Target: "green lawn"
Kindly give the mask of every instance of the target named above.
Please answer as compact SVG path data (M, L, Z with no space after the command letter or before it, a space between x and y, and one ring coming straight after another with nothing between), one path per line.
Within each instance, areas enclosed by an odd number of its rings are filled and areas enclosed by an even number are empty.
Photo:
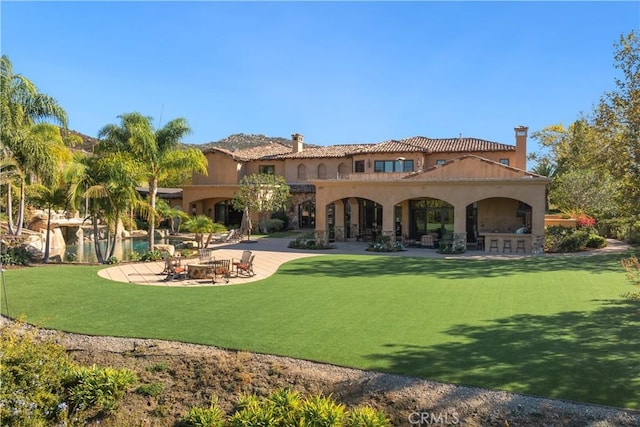
M283 265L274 277L244 285L220 287L154 287L111 282L97 277L98 266L55 266L8 270L4 273L11 317L23 314L26 321L51 328L88 334L159 338L296 357L449 382L640 409L640 328L640 304L623 299L621 295L635 290L625 278L619 262L623 255L580 257L535 257L518 260L458 260L358 255L330 255L297 260Z

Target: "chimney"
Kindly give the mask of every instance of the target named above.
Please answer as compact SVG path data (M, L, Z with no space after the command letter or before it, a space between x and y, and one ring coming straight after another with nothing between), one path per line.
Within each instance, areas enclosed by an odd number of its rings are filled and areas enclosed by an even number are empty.
M292 135L293 145L292 152L294 153L298 153L303 151L303 135L296 133Z
M516 141L516 149L514 167L526 171L527 151L527 135L528 127L523 126L519 126L514 128Z

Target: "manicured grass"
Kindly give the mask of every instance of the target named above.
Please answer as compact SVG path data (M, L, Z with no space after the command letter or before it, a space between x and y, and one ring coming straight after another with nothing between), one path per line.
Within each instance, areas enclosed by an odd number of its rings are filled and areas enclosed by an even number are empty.
M160 338L296 357L449 382L640 409L640 337L640 304L623 299L621 295L635 290L626 280L619 263L623 255L582 257L535 257L518 260L457 260L359 255L330 255L301 259L283 265L274 277L244 285L220 287L154 287L111 282L97 277L98 267L56 266L8 270L5 274L11 316L25 314L25 321L52 328L89 334Z

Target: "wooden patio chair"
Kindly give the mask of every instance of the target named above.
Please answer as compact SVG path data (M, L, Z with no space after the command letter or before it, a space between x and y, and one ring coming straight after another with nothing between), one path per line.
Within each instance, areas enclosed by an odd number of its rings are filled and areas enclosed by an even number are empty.
M253 270L253 263L255 256L256 255L251 255L246 263L240 263L235 266L236 270L236 274L237 276L246 277L252 277L256 274Z
M180 257L169 257L168 260L168 270L167 275L164 280L165 281L175 280L182 279L187 279L187 271L186 267L182 266Z
M244 250L240 259L234 258L232 258L232 268L236 273L237 276L237 266L241 264L247 264L252 254L252 252L248 250Z
M212 255L213 251L212 249L204 248L206 249L201 249L198 251L199 257L199 261L201 264L205 264L210 262L215 259Z
M229 283L230 275L231 271L230 266L231 260L227 259L219 260L215 261L215 266L213 270L212 281L215 285L216 281L216 277L220 277L224 278L226 283Z

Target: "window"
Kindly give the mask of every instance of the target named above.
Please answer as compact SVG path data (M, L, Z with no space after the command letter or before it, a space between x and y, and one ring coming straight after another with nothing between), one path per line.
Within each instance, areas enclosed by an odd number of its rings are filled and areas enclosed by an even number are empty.
M500 163L504 165L509 166L509 159L507 158L502 158L504 159L500 159L499 162Z
M318 178L322 179L326 179L327 177L327 169L325 164L321 164L318 166L317 175L318 173Z
M436 165L441 165L445 163L447 161L443 159L439 159L437 160L436 161Z
M356 173L364 173L365 171L365 164L364 160L359 160L354 162L354 169Z
M347 164L343 163L340 163L338 168L338 172L341 177L342 177L346 176L349 172Z
M300 179L306 179L306 166L303 164L299 164L297 170L297 178Z
M275 166L273 165L260 165L259 168L259 172L260 174L264 174L275 175Z
M413 160L375 160L374 163L374 172L384 172L386 173L391 172L409 172L413 171Z

